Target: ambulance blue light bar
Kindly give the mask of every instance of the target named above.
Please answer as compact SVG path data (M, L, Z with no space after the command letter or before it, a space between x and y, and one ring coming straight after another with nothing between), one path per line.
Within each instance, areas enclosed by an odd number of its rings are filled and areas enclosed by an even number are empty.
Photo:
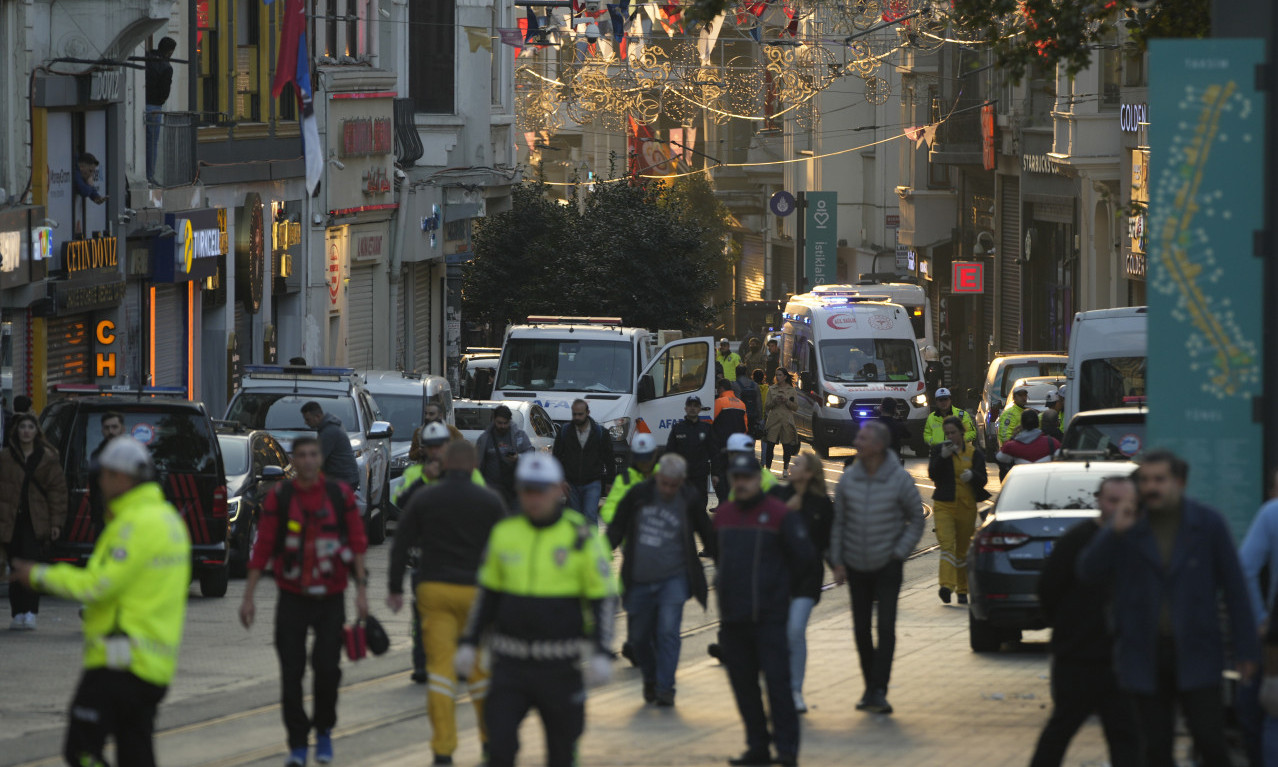
M176 396L185 397L187 393L184 387L156 386L134 387L121 384L102 385L84 384L58 384L51 388L55 393L67 395L117 395Z

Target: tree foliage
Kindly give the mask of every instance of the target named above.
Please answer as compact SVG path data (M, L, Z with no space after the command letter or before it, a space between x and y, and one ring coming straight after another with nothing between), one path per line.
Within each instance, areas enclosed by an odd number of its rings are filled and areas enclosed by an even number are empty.
M682 180L674 185L615 183L600 184L579 204L565 205L550 199L543 184L524 184L514 189L512 209L483 221L474 235L474 258L463 276L463 312L467 317L500 327L535 314L620 317L627 326L689 330L712 321L714 310L706 300L716 284L717 268L723 260L729 217L706 180Z

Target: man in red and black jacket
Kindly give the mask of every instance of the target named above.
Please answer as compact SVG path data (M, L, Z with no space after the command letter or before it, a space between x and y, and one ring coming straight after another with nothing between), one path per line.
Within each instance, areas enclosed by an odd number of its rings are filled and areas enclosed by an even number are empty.
M356 609L361 620L368 615L364 556L368 541L352 488L347 484L326 478L319 472L323 461L319 441L313 437L299 437L293 443L292 462L297 475L293 481L280 483L266 498L250 560L240 618L247 629L255 620L254 592L264 569L270 564L279 590L274 639L280 661L282 680L282 708L290 753L287 767L306 765L310 729L316 729L315 759L321 765L333 760L331 732L336 723L336 707L341 674L339 665L345 614L345 594L349 573L357 585ZM306 639L311 629L316 634L311 658L314 674L314 717L309 719L304 711L302 683L306 665Z

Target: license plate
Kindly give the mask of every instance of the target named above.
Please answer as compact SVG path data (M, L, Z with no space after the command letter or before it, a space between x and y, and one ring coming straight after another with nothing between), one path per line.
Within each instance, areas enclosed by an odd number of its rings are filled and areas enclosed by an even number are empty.
M1044 547L1043 552L1045 558L1050 555L1052 551L1054 543L1053 541L1044 541Z

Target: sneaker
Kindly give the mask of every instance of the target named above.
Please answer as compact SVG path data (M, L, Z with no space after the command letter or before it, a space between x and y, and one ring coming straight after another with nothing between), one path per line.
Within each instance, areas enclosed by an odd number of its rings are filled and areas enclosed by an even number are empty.
M24 613L13 616L9 627L11 631L21 631L26 629L26 614Z
M655 682L651 682L645 681L643 684L643 698L646 703L653 703L657 700L657 696Z
M775 763L783 767L797 767L798 762L797 759L797 755L779 755Z
M803 697L801 691L795 690L793 694L794 705L796 712L802 714L807 712L807 707Z
M632 667L637 667L638 664L633 652L633 648L629 642L624 642L621 651L621 656L630 662Z
M433 765L450 765L454 764L452 756L450 755L434 754Z
M773 761L769 752L761 752L747 751L742 756L730 759L728 762L733 767L749 767L761 765L771 765Z
M675 704L675 695L674 691L664 691L662 692L657 692L655 696L655 702L658 707L673 707Z
M855 707L857 711L863 711L867 708L871 695L870 691L868 689L858 701Z
M331 734L331 730L317 733L315 747L315 758L317 763L322 764L327 764L333 762L333 746Z
M891 714L893 711L892 707L887 701L885 692L881 691L876 691L871 695L867 696L864 703L864 707L858 706L861 710L873 713L884 714Z
M37 626L37 614L28 611L25 615L25 630L35 630Z
M951 589L944 587L940 587L938 593L941 601L946 604L951 604Z
M961 605L968 604L968 595L965 593L961 593L957 595L957 603Z
M307 749L304 747L301 748L291 749L288 760L285 764L285 767L305 767L307 759Z
M720 646L718 643L712 643L707 646L707 652L709 656L722 662L722 658Z

